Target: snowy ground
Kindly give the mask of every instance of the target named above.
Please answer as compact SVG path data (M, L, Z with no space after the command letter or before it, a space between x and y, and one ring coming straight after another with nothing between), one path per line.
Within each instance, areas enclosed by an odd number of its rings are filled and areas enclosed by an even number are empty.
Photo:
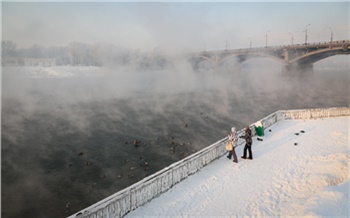
M267 217L304 216L317 217L330 216L350 217L350 202L349 198L350 186L349 164L350 160L349 131L350 117L339 117L326 119L310 120L292 120L282 121L265 130L264 142L258 141L254 136L253 147L254 160L246 160L239 158L239 163L235 164L224 156L205 167L200 171L181 182L165 193L126 215L126 217L143 216L195 216L199 217L208 216L250 216ZM236 148L237 155L242 156L243 146ZM301 133L302 129L306 133Z

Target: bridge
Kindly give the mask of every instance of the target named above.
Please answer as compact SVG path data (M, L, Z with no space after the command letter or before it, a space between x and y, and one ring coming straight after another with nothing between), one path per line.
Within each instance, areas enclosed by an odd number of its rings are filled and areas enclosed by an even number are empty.
M346 55L350 54L350 40L342 40L340 41L324 42L301 44L278 46L253 48L227 50L206 51L198 53L192 53L189 57L190 60L194 69L199 69L199 64L204 61L209 61L215 65L219 65L225 62L234 59L237 63L242 63L249 59L263 57L272 59L282 64L284 73L285 72L303 71L313 69L313 64L316 62L331 56L338 55Z

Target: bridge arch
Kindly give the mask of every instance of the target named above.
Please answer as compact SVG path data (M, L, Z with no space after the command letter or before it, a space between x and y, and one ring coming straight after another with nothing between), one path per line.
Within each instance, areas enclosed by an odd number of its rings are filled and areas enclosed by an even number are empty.
M278 62L282 64L286 63L285 62L283 59L279 58L276 56L270 54L257 52L255 53L242 53L232 54L225 57L220 60L219 59L219 64L224 62L228 60L233 58L237 59L239 63L242 63L249 59L258 58L268 58L274 61Z
M300 64L298 65L312 64L326 58L336 55L348 55L350 54L350 50L349 49L337 48L332 48L328 49L325 49L313 51L305 54L289 61L289 64Z
M218 57L218 55L214 55L210 56L201 55L197 56L197 62L199 63L205 61L207 61L215 65L219 65L231 60L235 60L240 64L250 59L257 58L268 58L279 63L284 64L285 64L285 61L282 59L276 56L269 54L260 52L257 52L253 53L244 53L230 54L226 56L221 55L221 57Z
M210 63L215 67L231 60L234 59L240 64L249 59L256 58L261 58L261 57L270 59L278 63L283 64L286 69L305 69L307 68L312 69L312 65L316 62L334 55L346 55L350 54L350 40L339 41L308 44L299 44L283 46L279 46L259 48L225 50L207 51L193 54L191 61L194 69L199 66L202 61L206 61Z

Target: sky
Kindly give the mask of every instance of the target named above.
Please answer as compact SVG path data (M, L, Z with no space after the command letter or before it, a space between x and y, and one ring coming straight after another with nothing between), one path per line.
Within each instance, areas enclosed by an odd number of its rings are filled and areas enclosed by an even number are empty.
M248 48L251 42L252 47L262 47L266 45L280 45L291 44L293 39L294 44L305 42L305 29L307 29L308 37L308 42L330 41L333 32L333 40L349 39L349 2L243 2L224 2L220 3L208 2L106 2L21 2L9 1L2 3L2 40L10 40L16 42L18 47L29 47L36 43L45 46L67 46L72 40L91 44L98 43L108 43L127 48L151 51L156 48L178 51L199 51L206 50Z

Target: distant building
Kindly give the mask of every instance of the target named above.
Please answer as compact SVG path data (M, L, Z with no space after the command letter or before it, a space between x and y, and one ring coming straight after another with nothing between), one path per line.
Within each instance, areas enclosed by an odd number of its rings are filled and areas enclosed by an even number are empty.
M48 67L55 66L56 64L56 59L54 58L25 58L24 61L24 66L37 66Z
M22 65L20 59L19 59L15 57L2 57L1 62L2 66L18 66Z

